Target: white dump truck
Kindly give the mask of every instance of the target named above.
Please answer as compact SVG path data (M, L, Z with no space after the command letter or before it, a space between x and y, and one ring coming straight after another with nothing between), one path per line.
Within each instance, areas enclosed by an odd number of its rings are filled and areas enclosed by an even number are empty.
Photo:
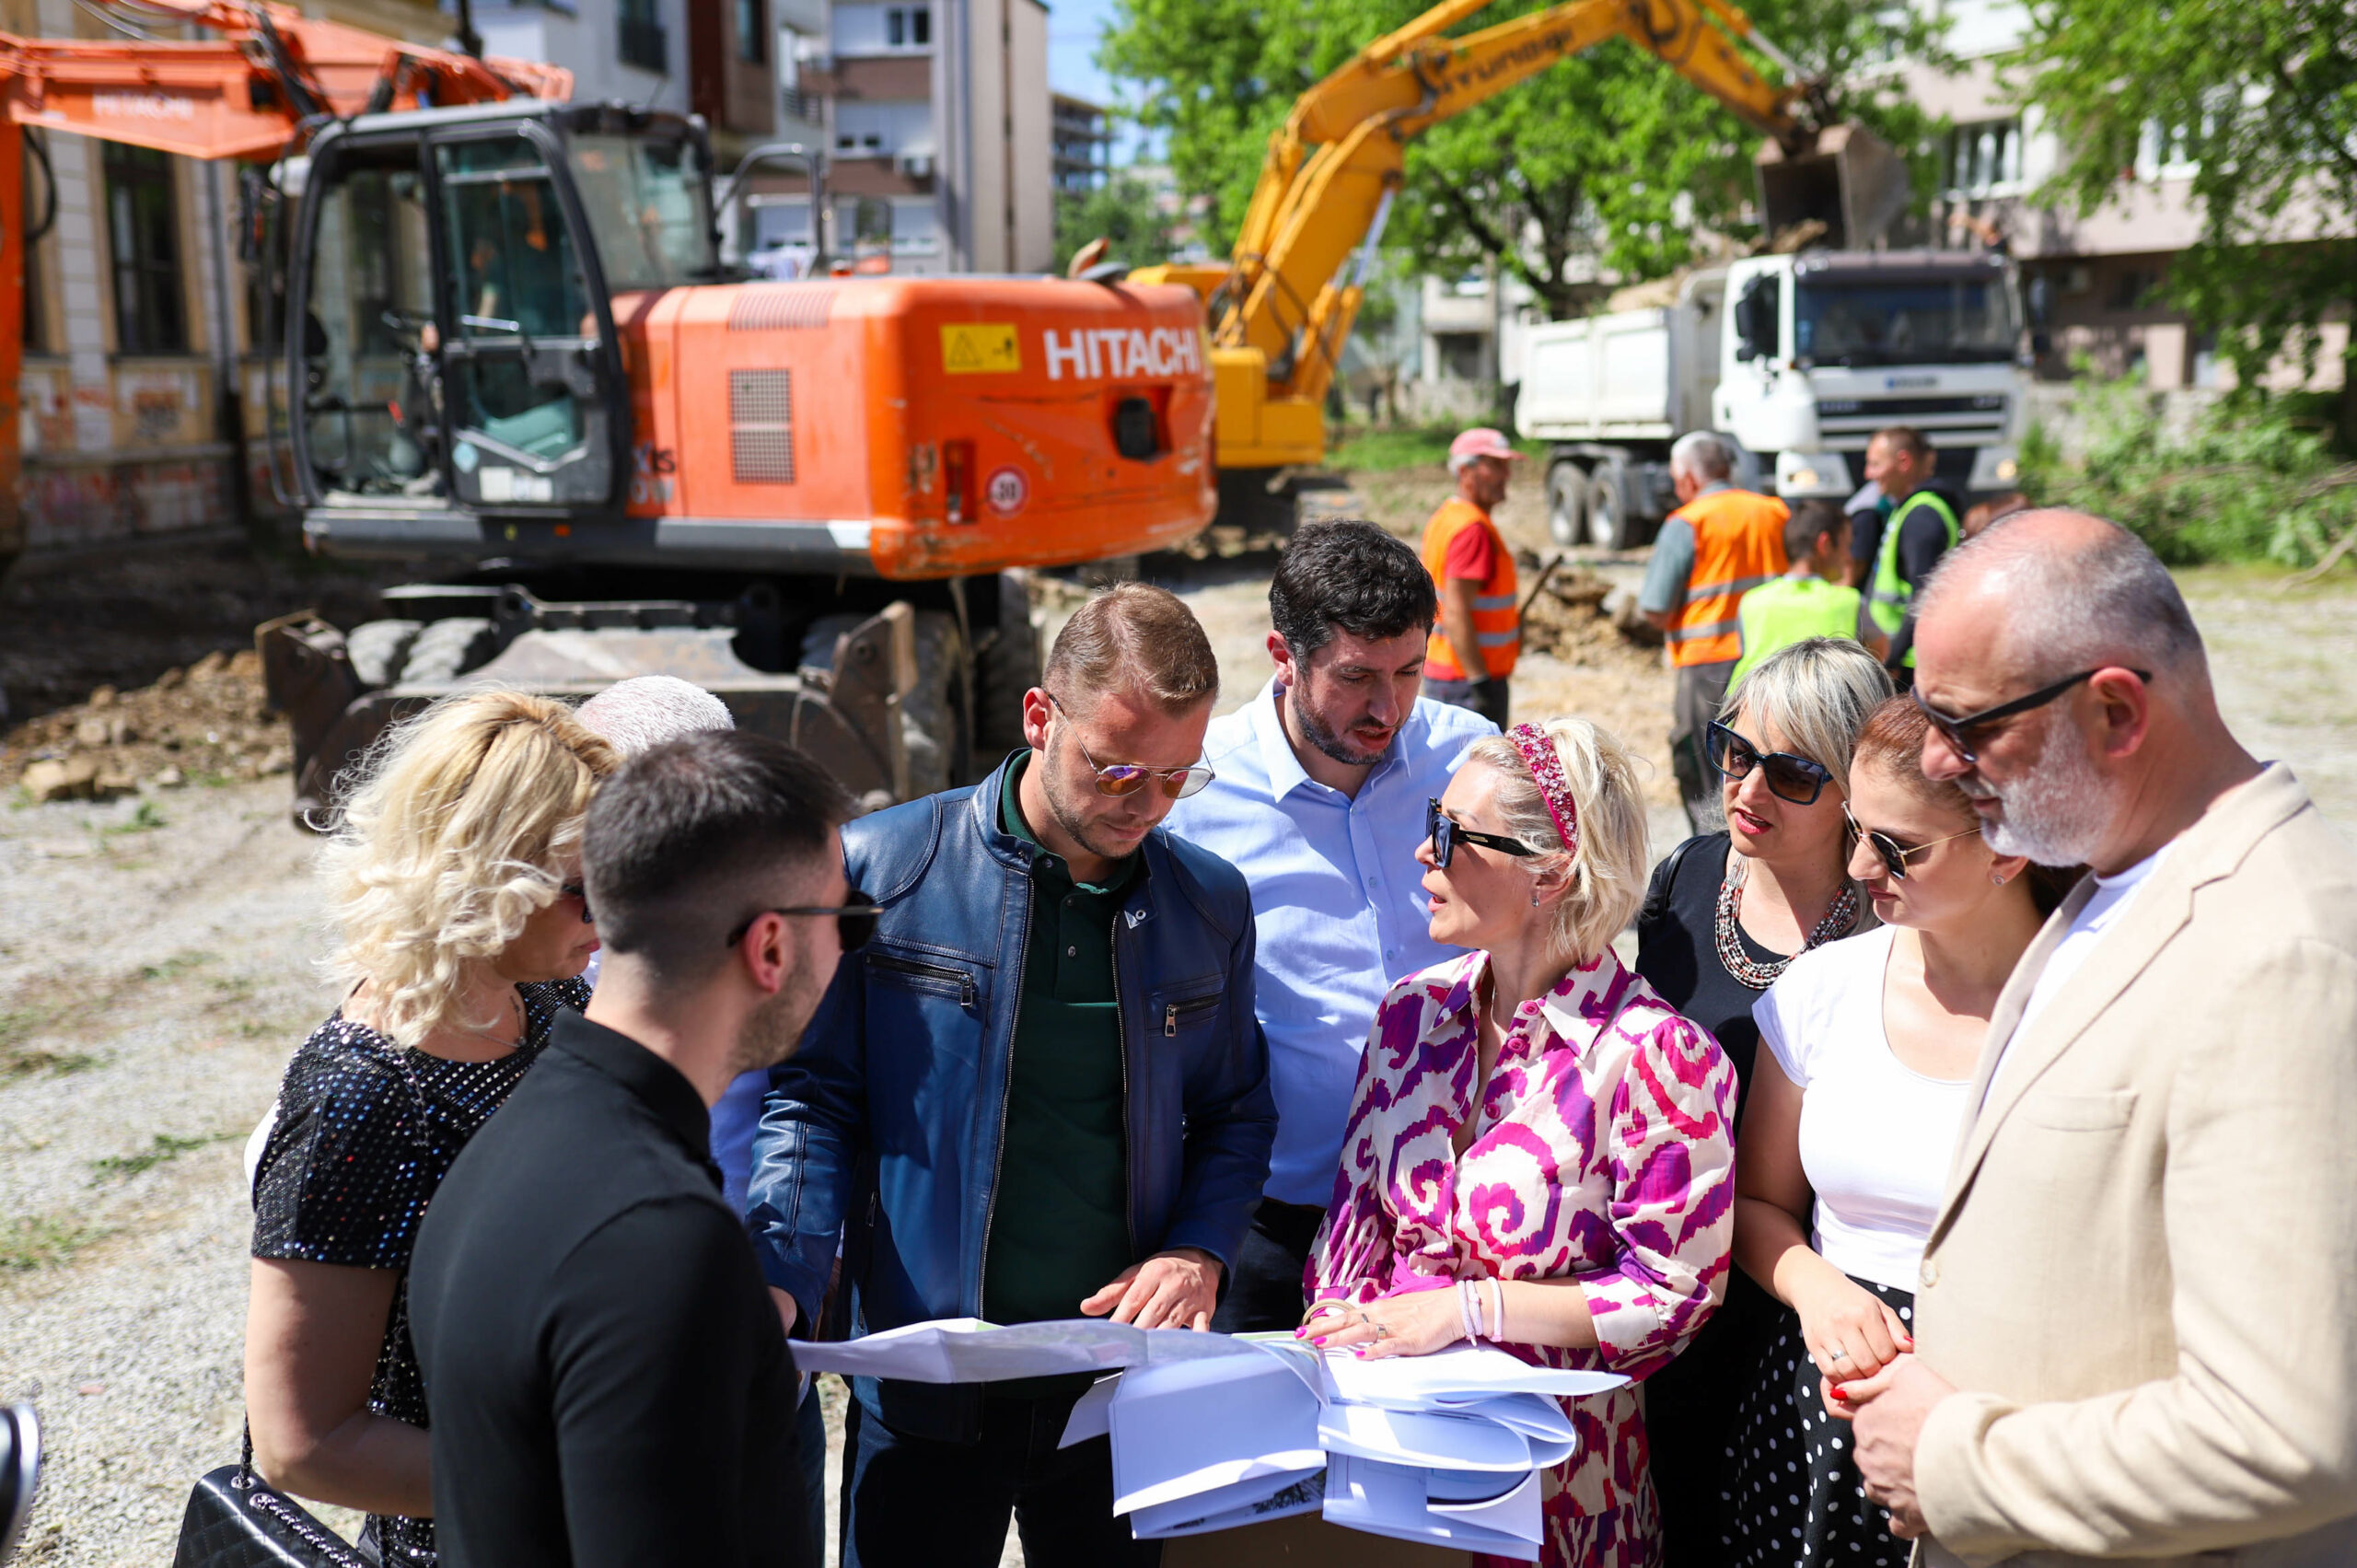
M1790 498L1845 498L1864 482L1863 453L1874 430L1898 423L1918 427L1935 446L1939 478L1966 494L2007 490L2015 478L2027 387L2026 340L2015 269L1999 255L1955 251L1815 251L1749 258L1688 275L1670 307L1614 312L1531 329L1515 418L1522 436L1553 443L1545 482L1556 540L1622 549L1647 542L1675 502L1666 460L1677 436L1705 428L1733 438L1746 455L1744 482Z

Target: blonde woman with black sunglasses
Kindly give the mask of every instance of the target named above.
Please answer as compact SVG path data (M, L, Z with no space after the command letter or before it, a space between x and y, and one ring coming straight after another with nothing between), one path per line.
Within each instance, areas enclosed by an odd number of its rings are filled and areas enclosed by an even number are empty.
M1761 660L1729 694L1705 735L1705 755L1717 773L1728 829L1685 841L1655 869L1638 923L1638 971L1672 1006L1713 1033L1739 1075L1736 1131L1743 1129L1758 1040L1752 1006L1794 956L1872 926L1874 918L1848 869L1847 799L1852 749L1867 717L1894 690L1877 659L1852 640L1817 637L1795 643ZM1647 1384L1647 1425L1663 1509L1666 1568L1718 1568L1726 1529L1724 1469L1737 1401L1778 1308L1748 1278L1730 1278L1726 1302L1680 1358Z

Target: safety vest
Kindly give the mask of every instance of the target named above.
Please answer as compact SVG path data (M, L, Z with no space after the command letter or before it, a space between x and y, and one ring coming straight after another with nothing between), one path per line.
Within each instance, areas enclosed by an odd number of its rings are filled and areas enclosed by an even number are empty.
M1898 543L1903 526L1914 509L1921 505L1929 506L1945 527L1946 549L1955 549L1960 531L1957 517L1945 500L1930 490L1919 489L1895 506L1886 521L1868 596L1869 613L1877 627L1887 636L1898 633L1916 587L1901 577L1898 568ZM1911 668L1916 661L1911 646L1901 662Z
M1854 640L1861 600L1860 591L1816 577L1787 575L1745 594L1739 611L1742 655L1730 677L1730 690L1771 653L1810 637L1830 637Z
M1492 535L1494 565L1490 579L1479 586L1474 601L1473 624L1486 674L1492 678L1506 678L1515 668L1520 644L1516 571L1511 552L1488 515L1460 497L1452 497L1438 508L1425 528L1422 550L1422 561L1439 590L1446 592L1447 553L1451 541L1467 528L1485 528ZM1427 647L1426 673L1436 679L1467 679L1465 667L1440 627L1435 626Z
M1788 564L1782 533L1790 510L1780 499L1729 487L1700 495L1670 516L1687 521L1694 535L1695 553L1682 602L1675 609L1667 637L1672 665L1678 667L1733 661L1742 653L1738 611L1744 594L1783 575Z

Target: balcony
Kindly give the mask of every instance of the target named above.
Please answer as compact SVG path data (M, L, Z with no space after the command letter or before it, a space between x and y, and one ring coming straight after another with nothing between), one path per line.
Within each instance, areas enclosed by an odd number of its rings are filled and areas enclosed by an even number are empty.
M619 53L621 64L661 75L668 74L667 31L660 22L650 19L624 16L619 19Z

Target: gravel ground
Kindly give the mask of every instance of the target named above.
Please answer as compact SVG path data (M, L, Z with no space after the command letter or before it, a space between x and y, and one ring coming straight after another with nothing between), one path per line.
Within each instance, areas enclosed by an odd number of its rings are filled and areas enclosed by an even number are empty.
M167 1562L190 1483L236 1453L248 1212L238 1167L238 1144L269 1102L287 1055L331 1001L309 967L325 941L308 870L312 843L287 825L284 779L186 789L144 798L0 809L0 1400L37 1399L52 1456L23 1561L48 1568L147 1568ZM2188 590L2213 646L2226 714L2258 750L2291 760L2343 828L2357 827L2357 705L2348 683L2357 581L2286 593L2277 573L2189 574ZM1639 661L1585 667L1536 658L1515 680L1524 713L1582 712L1600 718L1655 759L1655 849L1666 849L1683 831L1667 800L1666 674ZM1247 702L1266 678L1265 557L1187 567L1150 560L1147 575L1176 579L1211 632L1226 676L1223 708ZM1419 522L1437 487L1421 482L1368 486L1368 509L1395 528ZM1508 533L1535 548L1535 507L1519 496ZM1625 578L1635 563L1604 557L1594 568Z

